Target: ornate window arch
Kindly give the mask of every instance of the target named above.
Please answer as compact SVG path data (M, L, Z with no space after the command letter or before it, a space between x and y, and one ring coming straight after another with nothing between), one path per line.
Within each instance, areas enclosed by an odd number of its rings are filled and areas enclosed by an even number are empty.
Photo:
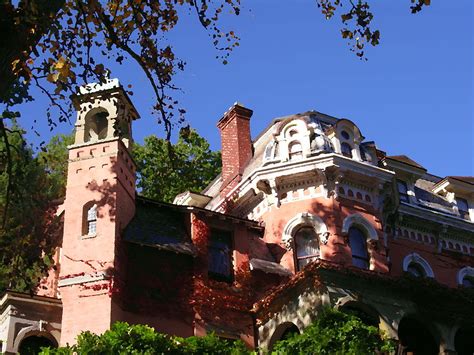
M368 239L373 240L378 240L378 236L377 232L370 222L361 215L356 213L346 217L343 222L342 233L346 235L348 234L351 227L359 227L365 230Z
M368 243L379 240L377 232L370 222L361 215L356 213L348 216L343 220L342 234L346 236L351 249L352 261L354 266L365 269L373 269L371 250L373 246Z
M278 144L279 150L279 155L281 160L284 161L303 158L309 155L311 150L310 145L310 137L313 131L308 125L303 118L290 118L292 119L285 120L280 123L278 129L273 134Z
M403 271L408 272L410 272L410 267L415 267L417 266L422 268L426 277L435 278L434 273L431 267L427 261L418 254L416 253L412 253L404 257L403 264Z
M288 250L295 249L295 261L298 270L303 267L308 263L316 258L319 258L319 242L326 244L329 233L325 224L321 218L307 212L298 214L287 223L283 231L282 241Z
M474 267L467 266L461 269L460 269L457 275L457 279L458 285L463 285L463 286L471 288L473 286L466 285L466 280L467 280L474 283Z
M341 119L336 123L335 128L335 135L333 138L335 145L338 146L338 151L336 152L345 156L359 161L363 160L361 156L360 145L364 138L361 133L358 127L351 121L347 119Z

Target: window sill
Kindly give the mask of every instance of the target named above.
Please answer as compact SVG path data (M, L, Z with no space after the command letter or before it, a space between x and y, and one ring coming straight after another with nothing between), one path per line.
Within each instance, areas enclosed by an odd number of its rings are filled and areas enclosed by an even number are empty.
M92 239L97 237L97 234L90 234L92 235L87 234L85 235L80 236L80 238L78 238L82 240L87 239Z

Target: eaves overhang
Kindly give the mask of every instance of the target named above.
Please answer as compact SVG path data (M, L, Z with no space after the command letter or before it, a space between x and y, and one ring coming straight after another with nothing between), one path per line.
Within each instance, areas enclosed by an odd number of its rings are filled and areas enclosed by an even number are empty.
M384 183L392 181L395 174L394 172L372 165L354 160L334 153L323 154L299 160L269 164L256 169L250 174L240 183L228 193L227 198L236 194L242 195L246 193L249 188L256 189L256 183L263 179L281 179L287 176L309 172L323 172L327 170L337 169L341 172L348 172L367 178L372 178L380 183Z
M54 306L58 307L62 307L62 303L61 299L51 297L43 296L33 295L12 291L7 291L0 300L0 311L2 311L10 304L14 301L46 305Z
M444 225L448 225L454 227L458 229L465 230L474 235L474 223L453 215L434 210L428 209L401 201L399 207L398 212L402 214L410 215L415 217L433 222L439 224Z
M474 185L468 182L455 177L448 176L437 183L433 186L432 190L435 194L444 191L448 191L462 194L463 195L474 195Z

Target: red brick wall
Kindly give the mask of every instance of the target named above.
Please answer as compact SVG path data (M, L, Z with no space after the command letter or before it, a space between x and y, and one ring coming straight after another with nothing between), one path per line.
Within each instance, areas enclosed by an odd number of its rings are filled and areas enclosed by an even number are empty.
M287 251L281 250L281 240L286 224L298 214L305 212L318 216L323 220L327 227L330 234L329 240L327 244L320 243L321 258L331 261L337 262L348 265L352 265L351 251L346 239L342 234L342 225L345 218L352 214L357 213L367 219L376 230L379 238L378 244L379 248L371 253L372 262L376 271L383 272L388 272L387 261L383 244L383 237L381 224L377 222L376 213L368 206L358 205L351 201L337 201L332 198L328 199L324 198L316 198L284 203L279 207L273 206L262 218L265 223L265 234L264 238L267 243L274 243L274 245L280 245L280 249L282 253L280 263L290 270L295 271L295 267L293 250Z
M221 188L223 196L230 191L240 180L240 175L252 157L252 144L250 132L250 119L252 111L238 105L234 105L217 124L221 134L222 154L222 179L223 183Z
M436 244L426 244L398 237L395 239L391 236L389 243L391 262L391 273L396 276L400 276L404 274L403 267L403 262L405 257L410 254L416 253L428 262L434 274L435 280L450 287L458 287L457 280L457 275L460 269L466 266L472 266L472 257L466 256L459 253L447 251L438 252L438 248Z
M135 169L134 164L127 150L121 141L115 140L70 149L65 205L64 231L61 261L60 282L82 276L92 275L98 272L119 267L115 262L116 256L116 244L121 231L133 217L135 210ZM110 327L112 315L112 300L110 296L110 281L106 281L59 287L63 303L63 316L61 344L73 343L76 336L83 330L89 330L100 333ZM84 205L92 201L98 205L97 236L90 238L83 233Z

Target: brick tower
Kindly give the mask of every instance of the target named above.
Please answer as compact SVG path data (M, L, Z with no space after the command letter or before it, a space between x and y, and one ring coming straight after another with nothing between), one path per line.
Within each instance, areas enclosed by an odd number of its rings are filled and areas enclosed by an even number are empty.
M74 343L76 337L81 331L89 330L99 334L110 328L111 323L118 319L119 308L114 304L113 290L114 278L119 267L117 260L117 250L120 234L135 214L135 166L130 154L132 121L138 118L138 114L117 79L108 79L105 83L85 85L74 98L75 107L78 112L75 127L75 142L69 149L69 159L66 194L63 244L61 258L59 289L63 303L61 345Z

